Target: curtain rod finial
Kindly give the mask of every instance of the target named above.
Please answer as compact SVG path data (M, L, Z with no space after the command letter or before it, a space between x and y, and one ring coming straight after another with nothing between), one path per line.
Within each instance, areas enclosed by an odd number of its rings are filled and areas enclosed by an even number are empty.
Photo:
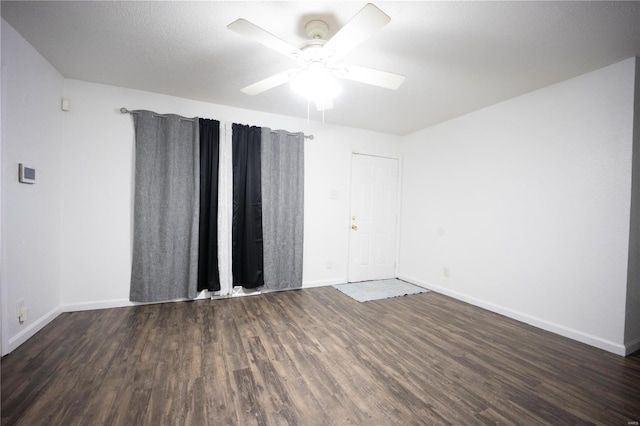
M121 113L124 114L129 113L129 110L125 109L127 108L121 107L120 110Z

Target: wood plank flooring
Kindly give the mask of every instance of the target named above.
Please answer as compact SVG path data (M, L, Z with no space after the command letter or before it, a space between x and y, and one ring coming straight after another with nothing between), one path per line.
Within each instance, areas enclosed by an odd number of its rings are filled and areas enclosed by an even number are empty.
M223 300L172 303L62 314L26 343L2 360L2 425L284 425L553 424L589 424L630 425L640 421L640 353L623 358L529 326L433 292L359 304L330 286Z

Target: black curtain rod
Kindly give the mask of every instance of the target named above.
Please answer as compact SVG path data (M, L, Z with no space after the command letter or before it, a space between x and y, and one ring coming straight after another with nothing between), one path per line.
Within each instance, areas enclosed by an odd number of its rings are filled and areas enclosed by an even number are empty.
M121 107L119 111L123 114L129 114L136 113L135 111L131 111L124 107ZM307 139L312 140L314 139L314 135L312 134L310 135L304 135L304 138ZM159 116L161 116L160 114Z

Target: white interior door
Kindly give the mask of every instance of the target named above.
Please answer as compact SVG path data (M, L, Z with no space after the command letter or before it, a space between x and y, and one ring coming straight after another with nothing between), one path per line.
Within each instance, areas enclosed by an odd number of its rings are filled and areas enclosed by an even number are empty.
M394 159L356 154L352 154L350 235L349 270L349 282L395 278L396 241L397 223L398 160Z

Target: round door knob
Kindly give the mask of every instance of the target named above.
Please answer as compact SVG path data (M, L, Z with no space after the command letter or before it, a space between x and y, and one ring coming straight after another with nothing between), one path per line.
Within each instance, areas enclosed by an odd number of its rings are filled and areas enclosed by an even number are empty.
M352 224L351 229L356 230L358 229L357 225L353 225Z

